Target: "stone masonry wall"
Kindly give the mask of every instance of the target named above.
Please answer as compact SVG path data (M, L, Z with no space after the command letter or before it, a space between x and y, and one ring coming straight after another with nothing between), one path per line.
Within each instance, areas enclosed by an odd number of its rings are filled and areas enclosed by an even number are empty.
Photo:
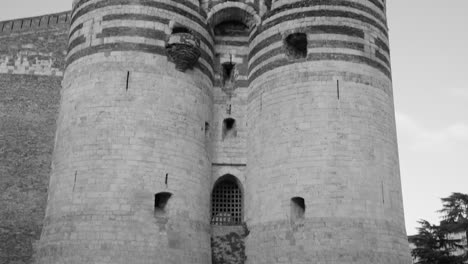
M78 0L74 4L67 61L68 65L64 77L57 129L45 223L38 246L36 263L46 264L61 263L93 263L178 264L183 263L206 264L211 262L209 216L211 163L205 132L205 123L212 123L212 43L196 1L163 1L157 0L139 1L101 0L96 1ZM176 69L174 62L167 57L166 44L169 35L178 34L174 28L186 31L199 42L198 50L201 56L195 66L184 71ZM157 197L170 194L169 200L163 202ZM187 54L182 52L173 58L182 57Z
M272 3L271 10L264 14L261 26L253 34L250 44L250 94L246 120L249 124L246 181L246 222L251 232L246 239L247 264L316 263L379 264L411 263L404 225L392 89L385 10L383 2L376 0L350 1L346 0L318 1L277 0Z
M34 242L39 239L44 216L49 179L58 105L67 44L68 22L68 12L39 17L0 22L0 186L0 264L13 263L19 264L31 263Z
M410 260L404 225L393 103L390 58L384 0L238 0L73 0L74 11L31 18L0 22L0 202L0 264L30 264L35 247L37 264L67 263L206 264L307 264L316 262L331 264L404 264ZM233 175L243 193L242 226L210 226L210 193L215 183L225 175ZM176 29L199 42L200 59L183 73L175 69L173 59L166 56L166 40ZM236 133L224 137L223 122L227 117L236 119ZM226 62L236 64L227 82L223 66ZM235 25L220 24L233 21L245 24L249 28L244 33ZM167 202L159 204L156 194L172 194Z

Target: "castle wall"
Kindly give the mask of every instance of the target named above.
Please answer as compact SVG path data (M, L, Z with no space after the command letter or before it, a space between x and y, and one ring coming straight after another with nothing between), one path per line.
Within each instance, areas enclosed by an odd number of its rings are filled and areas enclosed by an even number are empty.
M0 206L5 209L0 216L0 262L30 263L34 241L38 239L45 208L47 183L51 174L48 203L41 240L37 245L37 263L230 263L234 264L307 263L409 263L410 258L404 226L385 10L384 0L344 0L322 1L284 0L263 1L257 0L155 0L143 1L121 0L73 0L74 11L0 23L0 91L8 96L0 98L0 139L0 166L2 177ZM243 195L243 223L235 226L211 225L210 196L215 184L225 175L233 175ZM165 45L176 29L186 31L200 41L200 58L194 66L181 71L179 57L169 58ZM235 23L220 30L214 27L226 21L243 23L249 28L245 35ZM223 120L236 119L235 131L225 134ZM172 194L167 203L162 203L154 194ZM225 63L233 64L231 75L226 78ZM304 33L287 44L287 38L296 33ZM306 37L305 55L300 47ZM56 133L53 160L51 153Z
M64 76L60 109L45 222L37 255L37 263L194 263L205 264L211 261L209 229L209 212L211 173L211 161L206 142L205 125L212 120L212 43L195 1L174 2L170 1L83 1L75 1L69 43L68 66ZM168 60L165 45L171 31L182 27L191 31L200 41L201 59L193 69L177 70L173 61ZM154 195L168 192L172 195L166 202Z
M69 13L60 13L39 17L0 22L0 179L0 224L0 263L31 263L34 242L39 239L45 210L50 171L50 167L59 101L59 94L64 66L64 59L66 51Z
M301 1L279 0L272 3L272 10L263 17L262 25L251 41L250 68L251 91L246 119L249 125L246 191L246 221L251 233L246 239L247 263L263 264L270 263L354 263L358 264L385 263L411 263L404 225L388 46L388 40L384 5L383 1Z

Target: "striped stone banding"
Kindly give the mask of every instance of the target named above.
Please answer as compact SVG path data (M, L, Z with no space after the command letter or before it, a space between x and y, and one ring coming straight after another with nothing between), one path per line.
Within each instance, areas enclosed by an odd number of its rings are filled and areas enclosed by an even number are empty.
M383 4L378 0L368 0L366 1L370 2L376 6L382 11L385 11L385 8Z
M379 59L382 60L390 69L390 62L388 58L383 54L380 51L376 50L375 52L375 56Z
M342 35L364 39L365 35L363 30L352 27L347 26L327 25L320 25L316 26L302 28L298 28L297 31L309 34L331 34ZM272 44L272 43L282 41L283 37L282 35L278 33L263 40L252 48L250 54L251 59L259 52Z
M80 45L86 42L86 37L82 35L76 38L72 41L69 43L68 48L68 52L69 54L71 50L72 50L79 45Z
M390 54L389 46L381 39L380 38L376 38L375 40L375 44L380 48L385 51L389 54Z
M302 1L290 4L286 4L279 7L265 14L262 20L266 20L282 12L298 8L303 8L317 6L322 6L345 7L350 8L364 12L372 16L382 23L382 24L386 24L386 18L368 6L346 0L316 0L314 1Z
M342 61L361 64L367 65L376 69L380 71L384 74L391 80L391 74L390 70L386 66L379 62L364 56L350 54L336 53L309 53L306 59L292 61L284 58L279 59L261 67L250 75L249 78L250 82L254 81L258 77L267 72L276 68L293 64L300 62L309 61Z
M83 57L88 56L99 53L108 53L116 51L134 51L141 52L163 56L167 55L166 54L165 47L138 43L118 42L120 43L110 43L93 46L76 52L68 57L67 61L67 65L69 65L75 61ZM214 77L211 71L205 66L201 63L197 63L194 68L197 68L204 74L209 77L212 82L214 81Z
M385 12L385 9L384 4L383 4L378 0L364 0L362 1L366 1L370 4L378 8L380 11ZM290 2L286 2L277 6L272 10L269 12L276 10L274 9L282 8L283 6L291 4ZM313 2L311 1L317 2L322 0L309 0L309 2ZM295 0L298 2L306 2L308 1L300 0ZM292 0L291 2L293 2Z
M79 30L81 30L83 28L83 24L82 23L77 25L69 32L69 37L73 36L73 34Z
M387 30L376 21L368 17L348 11L332 10L322 9L324 10L314 10L294 13L281 16L262 25L261 30L259 30L251 37L255 38L259 34L281 23L287 22L291 22L296 20L303 20L306 18L327 17L351 19L357 20L362 23L367 24L373 26L379 30L385 37L389 37L388 36Z
M116 37L142 37L155 40L165 41L167 36L165 32L158 30L148 28L128 27L111 27L107 28L103 28L102 33L96 35L97 38ZM210 65L214 64L212 58L206 52L202 50L202 54L201 57L207 61Z
M159 9L175 13L185 17L197 23L202 27L206 27L206 23L198 17L186 11L175 6L164 3L151 1L152 0L103 0L96 3L88 5L77 11L73 15L71 21L71 25L80 17L90 12L103 8L115 6L133 5L156 8Z
M128 13L130 14L111 14L103 16L103 21L124 20L131 20L145 22L159 22L163 24L169 24L169 19L159 17L150 15L140 14ZM188 29L198 38L209 48L212 53L214 48L212 44L206 37L187 26Z
M101 33L96 35L97 38L120 37L143 37L149 39L162 41L166 41L166 33L162 31L148 28L120 27L111 27L107 28L104 28ZM86 42L86 38L83 36L79 36L70 42L68 50L69 52L73 50L77 46ZM201 49L201 56L205 61L211 65L213 64L213 60L211 56L205 51ZM92 47L87 47L84 49L89 49Z
M166 55L165 47L161 46L141 43L123 42L116 43L110 43L93 46L80 50L74 53L69 55L67 59L67 65L69 65L78 59L84 56L87 56L102 52L119 51L134 51L153 54L164 56ZM211 81L214 79L212 71L206 66L199 62L195 67L200 69L203 73L210 77ZM69 45L71 50L78 45L85 43L86 39L83 37L78 37ZM205 53L207 52L202 51L201 57L208 65L212 65L212 59Z
M206 13L203 9L189 1L185 0L170 0L176 4L180 4L185 6L199 13L205 18L206 18L207 14ZM93 0L80 0L82 1L78 1L76 5L75 4L74 9L72 12L72 17L73 17L76 11L82 6L88 3ZM145 1L147 2L150 0L133 0L134 4L138 4Z
M338 40L313 40L308 42L308 48L326 48L351 49L360 51L364 52L364 44L362 43L350 42ZM277 55L285 53L283 46L276 48L271 50L263 54L254 60L249 66L249 71L253 71L258 65L267 60Z
M74 40L70 41L69 50L73 52L69 56L67 64L70 64L81 56L85 56L104 51L109 47L116 47L118 51L133 51L148 52L153 54L166 55L164 48L161 44L135 43L132 41L124 40L120 43L108 43L94 47L83 47L85 50L72 50L87 40L83 37L77 36ZM90 4L85 6L74 14L72 21L76 22L78 17L92 11L101 8L118 5L131 5L155 7L180 15L194 19L194 23L198 24L202 28L206 28L204 21L174 6L164 3L145 0L106 0ZM165 31L143 27L136 27L115 26L111 27L104 27L96 36L96 38L135 37L139 37L152 40L156 40L163 43L166 41L167 35ZM205 45L201 50L201 63L197 63L199 69L213 79L213 74L209 69L213 63L212 54L214 54L214 47L212 42L207 37L188 26L184 25L191 31L193 35L202 41ZM171 19L145 14L137 14L133 13L127 14L114 14L110 13L102 17L103 22L119 20L129 20L145 22L153 22L168 25ZM72 31L76 32L78 29L73 28ZM127 47L136 47L133 50ZM83 1L78 4L83 4Z

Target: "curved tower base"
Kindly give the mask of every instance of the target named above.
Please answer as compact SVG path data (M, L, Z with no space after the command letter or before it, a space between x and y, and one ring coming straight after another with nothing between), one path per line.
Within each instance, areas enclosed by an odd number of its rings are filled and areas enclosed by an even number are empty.
M180 18L177 12L192 6L179 7L177 3L169 4L158 1L75 1L70 36L68 64L63 82L61 105L57 131L45 223L39 244L36 263L46 264L61 263L132 263L171 264L188 263L206 264L211 262L209 214L210 188L210 158L205 142L205 123L211 121L212 89L212 77L205 61L212 53L204 46L200 48L199 41L209 36L205 29L194 21ZM185 37L173 37L170 44L189 45L194 54L203 54L198 65L188 64L183 73L175 64L184 59L183 55L174 54L174 58L167 58L165 50L168 37L179 33L175 29L186 31ZM194 15L193 19L200 20L201 15Z

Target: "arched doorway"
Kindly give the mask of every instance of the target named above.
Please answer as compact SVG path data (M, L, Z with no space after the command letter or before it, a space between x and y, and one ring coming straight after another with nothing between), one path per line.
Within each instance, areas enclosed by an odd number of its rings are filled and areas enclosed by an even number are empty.
M247 236L248 232L243 221L243 192L242 185L236 177L228 174L223 176L216 181L213 187L211 199L211 223L212 235L211 239L212 255L212 264L242 264L246 262L244 238Z
M243 207L242 209L243 199L242 191L239 185L237 178L231 175L225 175L218 180L215 184L212 192L211 203L211 225L223 225L225 226L240 225L242 224Z

